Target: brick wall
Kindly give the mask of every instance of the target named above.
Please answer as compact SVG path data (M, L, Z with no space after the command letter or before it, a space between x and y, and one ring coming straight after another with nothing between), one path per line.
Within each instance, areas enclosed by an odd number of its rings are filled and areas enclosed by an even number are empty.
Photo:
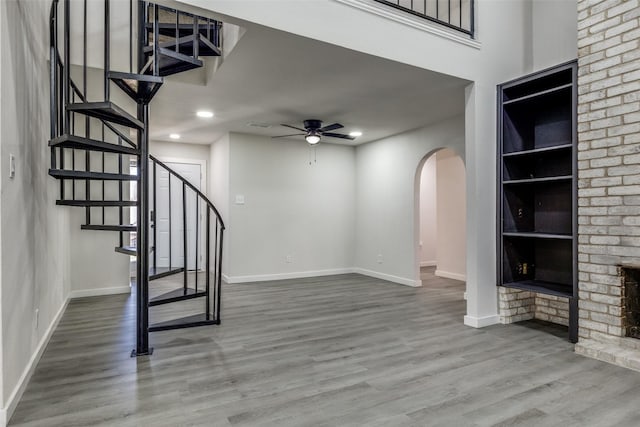
M579 256L579 340L597 340L602 342L623 336L621 284L617 264L640 264L640 5L638 0L578 0L578 45L579 53L578 102Z
M503 325L531 319L538 319L566 326L569 324L568 299L559 297L503 287L499 287L499 309L500 321Z

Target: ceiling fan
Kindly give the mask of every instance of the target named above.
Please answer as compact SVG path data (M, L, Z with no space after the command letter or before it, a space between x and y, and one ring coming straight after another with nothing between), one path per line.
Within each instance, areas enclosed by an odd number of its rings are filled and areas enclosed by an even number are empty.
M318 144L323 136L344 139L353 140L356 138L350 135L331 132L331 131L345 127L338 123L331 124L323 127L323 123L321 120L313 119L303 120L304 129L295 126L284 124L280 124L283 126L298 130L303 133L290 134L286 135L275 136L271 138L278 138L304 135L306 140L310 145L314 145Z

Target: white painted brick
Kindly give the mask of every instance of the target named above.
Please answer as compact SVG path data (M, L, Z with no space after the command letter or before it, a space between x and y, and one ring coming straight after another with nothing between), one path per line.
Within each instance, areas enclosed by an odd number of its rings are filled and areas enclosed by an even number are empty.
M623 185L631 185L640 184L640 174L637 175L623 176Z
M612 17L634 9L639 7L638 4L638 0L626 0L615 6L606 8L606 13L607 17Z
M607 150L608 155L612 156L621 155L633 154L640 153L640 145L633 146L627 145L622 145L618 146L612 147Z
M607 136L615 136L636 133L640 132L640 123L633 123L629 124L626 124L618 126L607 128Z
M640 81L629 81L631 82L621 84L611 88L607 89L607 96L614 96L629 92L636 92L640 90ZM583 96L588 97L588 94ZM636 45L637 47L637 42Z
M619 176L609 176L611 177L599 178L593 178L590 183L592 187L597 187L604 186L608 187L615 186L622 184L622 178ZM609 175L611 175L610 170L609 168Z
M622 204L622 197L619 196L615 197L607 196L609 197L592 197L590 200L590 204L593 206L607 206L618 205Z
M579 176L580 179L597 178L604 177L605 173L605 168L598 168L596 169L585 169L580 171ZM593 188L589 189L580 189L579 194L581 196L587 197L590 196L601 196L605 194L605 190L601 188Z
M640 185L622 185L624 186L609 187L607 192L611 195L635 195L640 194Z
M614 106L620 105L622 101L622 97L620 96L616 96L618 97L610 97L603 100L591 102L590 105L591 110L595 110L604 108L608 108Z
M616 176L629 175L638 173L638 166L634 165L630 166L622 166L612 167L607 170L607 172L610 177L612 176Z
M605 31L605 38L609 39L638 27L638 21L629 20L609 29ZM600 34L602 33L597 33Z
M610 215L640 215L640 206L613 206L607 208L607 213ZM626 234L633 234L633 230L627 230ZM609 231L612 232L611 228Z
M594 168L606 167L615 166L622 164L622 157L620 156L613 157L609 156L607 157L596 159L594 159L590 161L590 166Z
M630 40L632 41L625 42L617 45L606 50L606 57L618 56L624 53L636 50L639 45L639 40Z
M621 225L622 223L622 217L618 216L593 216L595 217L590 217L590 221L589 223L593 225Z
M591 235L589 244L604 245L616 245L620 243L620 237L618 236L592 236Z
M609 304L607 305L616 306L621 306L622 302L622 298L609 295L596 293L592 293L591 296L591 301L598 303ZM608 311L611 308L609 307Z

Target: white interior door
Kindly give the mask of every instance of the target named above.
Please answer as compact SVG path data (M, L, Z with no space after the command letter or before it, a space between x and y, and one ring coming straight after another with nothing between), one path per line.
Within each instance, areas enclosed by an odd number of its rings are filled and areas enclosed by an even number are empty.
M155 246L157 267L183 267L185 259L183 233L184 226L183 215L186 215L187 237L187 269L196 270L196 252L198 257L202 259L202 224L201 218L202 206L196 207L197 197L194 191L186 187L186 209L183 214L183 186L181 181L174 176L170 176L166 170L158 166L157 170L156 207L155 218L156 236L157 240ZM201 183L201 164L165 162L169 167L183 177L196 188L200 191ZM197 262L197 268L202 269L201 262ZM196 235L198 235L197 242L198 246L196 249Z

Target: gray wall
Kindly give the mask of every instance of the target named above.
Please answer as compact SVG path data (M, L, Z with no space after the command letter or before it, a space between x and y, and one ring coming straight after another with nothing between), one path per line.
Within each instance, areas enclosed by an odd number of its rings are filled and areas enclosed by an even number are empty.
M65 303L69 290L69 216L66 209L56 207L57 186L54 180L48 177L49 151L47 144L49 137L48 32L49 0L15 1L0 1L0 82L0 98L2 102L0 137L1 165L9 165L9 154L16 155L16 177L11 179L2 167L0 204L1 262L2 268L0 285L2 336L2 408L7 410L19 383L48 329ZM35 310L39 312L37 325Z

